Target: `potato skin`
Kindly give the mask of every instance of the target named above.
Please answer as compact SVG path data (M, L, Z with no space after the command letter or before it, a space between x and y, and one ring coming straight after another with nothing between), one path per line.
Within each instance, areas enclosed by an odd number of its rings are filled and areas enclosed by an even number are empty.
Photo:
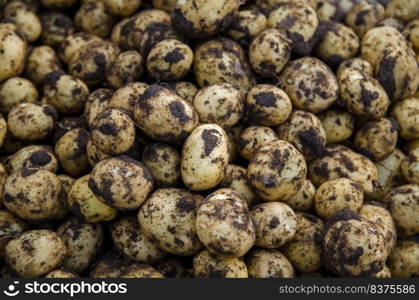
M0 60L0 64L2 67L0 71L0 82L19 75L23 71L25 63L27 52L27 44L24 38L20 36L17 32L17 28L13 25L5 24L0 24L0 46L3 50Z
M141 78L144 72L143 60L144 60L143 56L137 51L131 50L119 54L109 69L106 78L111 87L119 88L129 83L137 81Z
M8 158L7 163L7 168L10 174L16 171L20 171L24 168L38 168L47 170L55 174L58 169L58 161L53 151L50 146L34 145L25 147L18 151Z
M140 209L138 215L138 220L142 231L148 238L151 242L164 251L177 255L185 256L197 253L202 247L195 228L195 221L197 217L197 210L203 199L201 195L183 189L169 188L157 190L151 195Z
M228 144L226 132L219 126L215 124L204 124L195 128L186 140L183 146L181 158L181 174L184 184L189 188L196 191L207 190L217 185L222 179L226 167L228 163Z
M61 226L57 229L57 233L67 248L67 253L62 266L67 270L77 273L83 273L88 268L95 257L100 250L103 243L103 232L102 225L98 223L94 224L90 224L80 221L73 217L72 217L60 225Z
M58 267L63 261L66 255L67 250L65 245L63 242L55 232L48 230L32 230L24 233L17 238L9 242L5 250L5 259L8 264L19 276L28 278L31 277L42 277L42 276Z
M330 144L342 142L348 139L353 134L355 122L355 117L346 111L330 109L319 115L321 122L326 135L326 143Z
M61 269L57 269L55 270L54 270L45 275L45 278L78 278L79 276L73 272L67 270Z
M4 82L0 87L0 112L8 113L15 105L22 103L30 102L32 103L38 101L38 92L36 88L32 82L24 78L18 77L13 77Z
M287 142L280 140L275 140L259 148L250 160L248 167L247 174L250 183L260 197L266 201L275 201L283 199L285 201L295 196L303 184L306 178L307 168L304 158L292 145Z
M5 6L3 13L3 17L14 23L17 27L20 33L25 37L28 42L35 42L40 36L42 32L42 25L40 20L37 14L27 5L23 2L17 1L13 1Z
M236 192L246 201L248 206L251 207L257 199L256 195L250 187L248 183L247 174L246 176L247 171L244 167L237 165L232 164L228 164L225 171L224 177L220 183L220 187L226 188L230 188Z
M399 135L404 138L410 140L419 138L419 129L417 125L419 121L419 116L415 112L419 104L419 99L414 97L412 98L407 98L396 103L393 108L391 114L396 120L400 128Z
M417 276L419 269L419 243L413 239L403 240L398 242L395 248L389 257L388 265L392 276L397 277L402 277L406 278L413 277Z
M239 138L237 142L238 149L241 156L248 160L250 160L259 148L269 143L278 139L278 136L272 128L265 126L249 126L241 131Z
M419 148L416 148L416 149L410 152L408 156L404 159L401 165L401 167L402 173L405 179L410 183L419 184Z
M136 263L137 264L132 264L129 266L123 269L119 277L122 278L164 278L163 274L162 274L158 271L152 267L148 265Z
M193 270L195 278L248 278L248 272L245 263L239 258L234 257L230 257L218 256L212 253L207 250L204 250L194 257L193 262Z
M42 46L34 47L28 55L26 64L25 69L25 74L28 79L36 85L42 85L44 81L44 76L49 73L62 70L62 66L58 56L54 49L49 46L43 45Z
M3 258L5 248L10 240L17 237L28 229L29 227L25 222L17 217L7 210L1 208L0 213L0 258Z
M294 277L294 269L292 265L286 257L280 252L276 250L272 249L259 249L251 251L247 254L246 263L249 275L249 278L290 278Z

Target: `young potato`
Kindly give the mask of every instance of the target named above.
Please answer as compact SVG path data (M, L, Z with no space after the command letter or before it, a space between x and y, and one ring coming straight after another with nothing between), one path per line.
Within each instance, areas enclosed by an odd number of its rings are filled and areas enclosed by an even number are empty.
M152 0L152 4L154 8L162 10L167 12L170 13L175 6L177 2L177 0Z
M0 24L0 47L3 53L0 57L0 65L2 66L0 70L0 82L20 75L24 69L27 52L27 45L26 41L23 37L18 34L16 26L8 24Z
M170 90L157 85L151 85L142 94L134 110L134 118L142 131L149 136L158 141L172 143L179 142L187 137L198 124L198 117L192 106Z
M132 216L126 216L115 221L112 225L111 230L112 240L115 245L115 247L131 259L137 262L144 263L155 263L161 261L166 255L166 253L160 249L150 241L142 231L136 217Z
M3 83L0 87L0 111L6 114L15 106L21 103L32 103L38 101L38 92L36 88L32 82L24 78L19 77L15 77L9 79Z
M114 92L108 106L110 108L120 109L126 113L131 117L133 117L137 105L139 105L139 102L146 89L150 87L148 84L141 82L131 82L121 87Z
M116 209L125 211L137 209L146 199L148 195L153 189L153 178L147 168L141 163L125 155L119 156L103 160L95 165L91 173L88 185L91 190L98 200Z
M201 88L205 86L224 83L230 83L240 90L245 91L249 89L254 85L256 80L242 48L235 41L225 38L220 38L208 41L198 46L194 53L194 72L196 81Z
M22 148L7 159L7 168L10 174L15 172L20 171L24 168L37 168L46 170L55 173L58 169L58 161L51 147L44 145L33 145Z
M324 22L320 25L324 27L325 33L321 40L316 44L315 49L316 56L331 66L335 67L345 60L354 57L358 52L360 45L359 39L355 32L349 27L335 21L322 21Z
M272 249L260 249L251 251L247 256L246 261L246 265L248 270L249 278L290 278L294 277L294 270L293 266L287 258L280 252L276 250Z
M241 156L248 160L250 160L259 148L269 143L278 139L278 137L274 130L269 127L265 126L250 126L241 131L237 144L238 144L239 152Z
M148 265L135 263L129 266L122 270L120 277L121 278L164 278L163 274L162 274L152 267Z
M341 110L330 109L318 116L322 122L322 126L325 132L326 136L326 144L332 144L342 142L346 140L351 137L354 131L355 117L349 113L345 111Z
M94 120L91 126L91 130L90 132L92 141L98 149L108 154L113 155L121 154L129 150L134 145L136 133L134 123L130 117L120 110L114 109L109 109L98 115Z
M398 18L406 22L408 22L418 17L419 12L419 8L416 1L414 0L391 0L387 3L385 14L386 12L386 16Z
M93 278L119 278L123 270L128 266L132 265L133 261L126 256L119 252L114 250L115 251L108 252L103 255L96 260L93 264L90 271L89 276Z
M98 115L106 111L110 106L109 104L112 98L114 92L110 89L100 88L102 89L98 89L90 94L85 104L85 109L84 114L88 127L92 127L91 126L94 120Z
M280 140L275 140L259 148L255 153L251 159L248 166L247 173L248 178L251 185L259 196L266 201L276 201L281 200L285 201L295 196L302 186L306 178L307 168L303 155L298 152L297 149L287 142Z
M86 149L87 142L91 136L87 130L78 128L67 131L56 143L54 152L56 154L62 168L65 172L71 176L76 177L83 175L90 170L90 166L87 158Z
M13 135L17 138L26 141L37 141L42 140L50 136L54 129L58 114L53 106L37 102L35 103L22 103L12 108L8 115L8 121L7 119L8 128Z
M330 145L326 147L322 156L317 158L310 163L309 168L309 178L315 186L319 186L324 182L342 177L351 179L360 185L366 195L373 194L378 176L376 167L372 161L342 145Z
M292 264L298 271L303 273L308 272L314 272L319 270L323 266L322 255L321 239L324 229L324 225L321 219L311 214L302 213L296 212L296 232L292 239L285 244L281 249L284 254Z
M34 222L39 222L54 219L57 215L61 208L62 204L59 199L62 189L61 183L58 177L53 173L46 170L30 168L25 168L15 172L8 177L4 186L4 204L7 209L23 219Z
M343 70L338 79L339 85L339 92L343 106L351 113L356 116L376 119L384 116L389 106L390 101L385 90L378 80L353 68Z
M138 41L139 45L137 48L144 57L148 57L150 52L153 47L157 45L157 44L166 40L173 40L184 41L185 38L176 33L170 23L160 22L155 23L150 23L144 30L141 34ZM189 46L185 44L182 44L185 51ZM188 49L187 54L191 54Z
M391 114L396 120L400 128L399 135L404 138L410 140L419 138L419 128L417 125L419 122L419 114L416 113L419 102L419 98L408 98L403 100L396 103L392 109Z
M343 277L367 277L379 272L384 268L387 255L387 250L384 238L373 223L363 218L353 211L347 210L341 210L328 220L325 226L325 231L323 239L323 255L326 268L336 274Z
M56 124L55 130L53 136L53 143L57 143L59 139L63 136L68 132L74 129L83 129L83 130L87 129L85 117L75 117L68 116L70 117L65 117L60 120Z
M202 248L202 244L198 238L197 232L198 228L195 229L195 223L197 219L197 210L204 198L200 195L183 189L169 188L157 190L151 195L140 209L138 213L138 220L142 231L152 243L161 249L169 253L177 255L186 256L192 255L196 253Z
M168 81L179 80L186 76L190 69L193 61L193 52L189 46L174 39L166 39L153 46L148 55L146 64L148 72L155 80L166 80Z
M287 141L292 144L304 155L307 160L310 160L321 155L323 152L326 145L326 133L319 118L315 115L311 113L300 110L295 110L290 117L288 121L278 126L276 130L279 139Z
M184 35L193 38L201 39L213 36L218 32L228 27L232 20L235 13L238 9L241 3L236 0L197 0L193 2L187 1L178 1L173 10L172 11L173 24L176 29ZM210 11L213 13L208 13Z
M394 189L389 193L385 196L384 203L386 203L389 210L393 218L396 225L397 230L400 236L409 236L414 235L419 233L419 219L416 217L418 213L419 209L419 203L417 200L419 196L419 185L413 184L409 184L405 185L402 185Z
M360 216L372 222L376 225L377 230L381 233L384 238L386 247L387 249L387 253L390 254L396 244L397 240L397 234L395 224L393 220L392 216L389 211L379 205L371 204L366 204L361 207L359 212Z
M174 187L178 185L181 179L180 164L181 159L179 153L177 149L169 145L161 143L153 143L147 145L144 150L142 156L141 162L147 167L155 181L157 186L162 187Z
M92 141L92 139L89 139L86 145L86 152L87 158L91 167L93 168L96 164L102 160L113 157L111 155L104 152L98 149L98 148Z
M269 28L264 30L255 37L251 43L249 49L249 59L254 71L265 77L274 77L280 74L280 73L290 58L291 52L291 41L280 31L274 28Z
M143 56L139 52L131 50L119 54L111 66L107 74L107 81L111 87L116 88L120 88L132 82L138 81L142 76L144 72L143 61Z
M61 279L66 278L78 278L79 276L73 272L67 270L61 269L57 269L50 272L46 275L45 274L45 278L57 278Z
M338 96L338 83L334 74L326 64L315 58L311 57L304 57L293 61L287 65L279 78L279 87L283 89L289 96L294 106L299 109L305 110L312 113L318 113L328 108L334 103Z
M247 177L246 175L247 171L244 167L232 164L228 164L225 171L224 177L220 183L220 187L227 188L231 189L238 193L246 202L250 208L255 201L257 197L253 191L250 187L248 183Z
M17 27L20 33L25 37L28 42L35 42L40 36L42 32L42 25L40 20L35 12L27 5L23 2L19 1L11 1L5 7L3 13L3 17L14 23Z
M316 188L315 187L311 181L307 179L307 180L304 181L303 185L295 196L290 199L283 201L285 203L293 209L293 210L303 212L307 212L311 210L313 206L314 202L314 197L316 192Z
M388 267L389 267L392 276L397 277L403 277L407 278L410 277L414 277L418 274L419 270L419 245L418 241L413 238L412 239L404 240L398 242L395 248L389 257Z
M0 210L0 258L2 258L4 253L5 248L10 240L19 236L28 229L28 225L23 221L18 218L8 211L6 210Z
M256 10L241 10L235 14L234 18L232 22L228 28L226 34L237 42L244 47L248 47L253 39L262 31L266 28L267 24L267 19L264 14Z
M273 85L261 84L253 87L246 95L246 117L250 123L255 123L266 126L273 126L278 125L286 121L290 117L292 110L292 104L287 94L282 90Z
M195 84L192 83L187 81L177 81L175 82L170 82L166 83L168 88L172 90L179 96L186 101L191 104L193 104L193 99L194 101L195 96L198 92L199 91Z
M55 53L54 49L48 46L42 45L43 46L33 47L28 56L25 68L25 73L27 78L33 83L38 86L43 84L44 80L44 76L49 73L56 71L61 71L62 69L61 63L56 52Z
M222 84L217 84L202 88L196 95L193 101L193 105L202 123L214 123L224 128L228 128L233 126L240 121L244 113L244 107L243 98L241 92L232 85L227 83Z
M103 230L101 224L98 223L94 224L90 224L82 222L72 217L60 225L60 226L57 230L57 234L66 246L67 252L63 262L63 267L67 270L77 273L82 273L87 270L99 251L103 243Z
M66 37L59 47L58 52L60 59L67 64L72 61L73 57L79 56L81 51L96 42L101 41L101 38L89 33L85 32L79 32L70 35Z
M75 215L85 221L89 223L94 223L104 221L109 221L115 218L118 212L113 208L105 204L98 200L89 187L88 184L91 175L86 175L79 178L73 183L68 192L67 199L67 204L70 211Z
M320 185L316 192L314 200L314 207L317 215L324 219L328 219L337 212L344 209L351 210L357 212L361 209L364 200L363 193L361 186L353 180L346 178L338 178L338 179L327 181Z
M204 124L195 128L186 140L183 146L181 157L181 176L184 183L188 188L196 191L207 190L216 186L222 179L229 159L228 150L228 138L226 132L219 126L215 124Z
M133 15L138 9L141 6L142 0L102 0L102 1L105 5L106 8L111 14L122 17L127 17Z
M73 23L71 18L64 14L60 12L52 11L45 11L40 16L40 20L42 24L42 29L41 40L43 44L52 47L57 48L66 38L74 33L74 28Z
M169 278L189 278L191 277L191 273L192 271L186 267L184 262L179 258L170 258L166 260L156 265L154 267L166 277Z
M248 278L248 273L246 265L241 258L232 257L218 256L212 253L207 250L204 250L194 257L193 262L193 270L195 278Z
M284 32L292 42L292 51L300 55L306 56L310 53L315 43L317 42L316 33L319 23L315 10L305 1L288 1L283 3L277 8L271 11L268 18L268 27L275 27Z
M90 33L102 38L108 37L111 32L113 26L116 22L115 17L106 10L105 2L101 1L92 1L90 0L81 5L74 17L74 23L76 27L82 31Z
M385 9L380 3L372 1L361 1L354 4L347 14L345 18L345 23L353 29L360 38L371 28L376 26L375 25L385 17Z
M240 195L231 189L220 189L207 196L198 209L196 220L196 231L200 240L211 253L231 257L239 257L244 255L255 243L255 227L253 223L245 200L240 197Z
M404 177L409 183L412 183L419 184L419 148L416 148L416 149L410 152L408 156L404 159L401 165L401 170Z
M21 277L41 277L60 266L66 255L67 250L65 245L63 242L55 232L48 230L32 230L24 233L15 239L11 240L7 245L5 249L5 259L11 269Z
M417 19L410 22L410 23L406 25L406 33L408 34L408 38L412 44L417 53L419 50L419 19Z
M256 228L256 240L255 245L260 247L269 248L277 248L283 245L288 241L292 239L296 232L297 226L295 213L293 211L289 206L281 202L269 202L254 206L250 213L251 216Z
M374 70L371 64L367 61L361 58L357 57L346 60L340 64L336 72L336 75L339 81L340 76L344 73L345 70L349 69L353 69L358 71L369 76L373 76L374 74Z

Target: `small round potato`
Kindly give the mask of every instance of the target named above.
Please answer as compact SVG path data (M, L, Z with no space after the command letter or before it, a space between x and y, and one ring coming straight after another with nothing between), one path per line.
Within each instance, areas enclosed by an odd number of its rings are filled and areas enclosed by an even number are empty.
M305 273L306 272L314 272L319 270L323 266L322 256L321 239L324 229L324 225L320 218L310 214L302 213L296 213L296 219L297 223L296 228L296 232L293 238L284 245L281 250L299 272Z
M113 90L109 89L98 89L91 93L86 101L84 115L88 126L91 127L94 120L98 115L104 112L109 108L109 104L112 98Z
M328 66L324 63L317 59L312 57L304 57L293 61L286 66L279 79L279 86L287 93L295 107L313 113L317 113L326 109L334 103L338 96L338 84L335 76Z
M408 38L416 51L419 51L419 19L417 19L410 22L410 23L406 25L406 33L408 34Z
M274 28L269 28L264 30L255 37L251 43L249 49L249 59L254 71L265 77L274 77L280 74L280 73L290 58L291 52L291 41L280 31Z
M169 188L164 189L159 189L151 195L140 209L138 215L139 224L142 231L152 243L167 252L177 255L186 256L195 254L203 247L197 235L198 228L195 230L195 223L197 216L197 210L203 199L201 195L181 189Z
M259 249L251 251L247 256L246 261L247 270L248 268L249 278L290 278L294 277L294 270L293 266L287 258L280 252L274 249Z
M40 0L41 3L43 7L50 9L65 9L70 7L74 5L77 1L78 0Z
M24 233L17 238L9 242L5 249L5 259L11 269L21 277L41 277L46 274L55 269L62 263L66 255L66 246L55 232L48 230L32 230Z
M355 117L349 113L345 111L341 110L330 109L319 115L322 125L326 135L326 143L330 144L342 142L346 140L352 136L354 129L355 121Z
M56 143L54 152L56 154L62 168L65 172L71 176L76 177L83 175L90 170L90 166L87 158L86 147L87 143L90 137L89 132L86 130L81 128L77 128L69 131L64 134Z
M98 115L94 120L91 127L91 138L93 142L98 149L108 154L112 155L121 154L129 150L134 145L136 133L134 123L130 117L120 110L114 109L109 109Z
M384 201L387 205L396 225L399 235L404 236L409 236L414 235L419 233L419 220L417 216L419 212L419 204L418 200L419 194L419 185L415 184L408 184L406 185L402 185L394 189L389 193L385 197Z
M59 121L56 123L56 127L54 131L53 138L53 143L57 143L60 138L70 131L74 129L87 129L86 122L84 116L78 117L73 116L75 117L68 116L63 118Z
M17 237L21 234L28 229L28 225L26 223L15 216L7 210L0 210L0 260L3 256L4 250L10 240Z
M396 120L400 128L399 135L406 139L415 139L419 138L419 127L417 126L419 123L419 115L417 112L417 108L419 105L419 98L408 98L403 100L396 103L393 108L391 114Z
M104 221L109 221L115 218L118 212L113 208L105 204L98 200L89 187L88 184L91 175L85 175L85 176L78 178L72 185L68 193L67 198L67 203L68 207L72 213L76 216L89 223L94 223Z
M273 85L261 84L253 87L246 95L246 117L250 123L255 123L266 126L273 126L278 125L286 121L290 117L292 110L292 104L287 94L282 90Z
M108 71L107 76L107 81L111 87L115 88L119 88L129 83L137 81L142 77L144 71L143 62L143 56L139 52L131 50L132 51L128 51L120 53L115 60Z
M246 265L241 258L232 257L218 256L212 253L207 250L204 250L194 257L193 262L193 270L195 278L248 278L248 273Z
M163 274L162 274L158 271L149 265L141 264L135 263L137 264L132 264L122 270L121 274L117 277L124 278L164 278Z
M418 241L413 238L412 239L399 241L389 257L388 265L392 276L397 277L416 277L419 271L419 245Z
M117 220L113 223L111 228L112 240L115 245L115 247L131 259L137 262L146 263L155 263L161 261L165 257L166 253L158 248L145 236L141 229L136 217L132 216L127 216Z
M248 166L247 175L252 186L257 194L263 199L267 201L274 201L281 200L285 201L295 196L302 186L306 178L307 168L303 155L289 143L281 140L275 140L259 148L255 153L251 159Z
M133 15L138 9L141 6L142 0L103 0L102 2L105 4L106 8L111 14L122 17L127 17Z
M176 94L189 103L192 104L195 96L198 92L199 91L195 84L192 83L187 81L178 81L174 82L169 82L167 83L167 87L175 92Z
M349 69L353 69L358 71L369 76L373 76L374 74L374 70L371 64L367 61L361 58L358 57L346 60L340 64L338 70L337 68L336 74L338 79L340 78L341 74L343 74L345 70Z
M401 165L401 167L402 173L405 179L410 183L412 183L419 184L419 148L416 148L416 149L410 152L408 156L404 159Z
M4 113L8 113L15 105L22 103L32 103L38 101L38 92L36 88L32 82L24 78L19 77L15 77L9 79L3 83L0 87L0 111Z
M82 112L85 104L89 95L89 89L84 82L70 75L68 75L61 71L55 71L44 75L44 98L45 102L54 106L60 114L78 114Z
M173 26L181 33L191 38L206 38L214 35L221 30L227 28L233 19L233 17L240 5L240 1L234 0L197 0L193 2L189 1L178 1L173 10L172 9Z
M85 223L80 221L75 218L71 218L60 225L60 226L57 230L57 234L64 243L67 249L67 253L62 266L67 270L77 273L83 273L88 268L99 251L103 243L103 229L100 223L92 224Z
M329 219L332 215L341 210L348 209L357 212L361 209L364 200L362 188L359 184L348 178L338 178L338 179L327 181L320 185L316 192L314 202L314 207L317 215L325 219Z
M43 30L41 22L38 16L27 4L22 1L11 1L5 7L3 13L3 17L8 20L14 23L17 27L20 33L25 37L28 42L35 42L40 36Z
M14 25L10 26L9 24L0 24L0 49L2 49L2 54L0 57L0 65L2 66L0 70L0 82L19 75L24 69L27 52L27 45L26 41L22 36L18 34L17 29Z
M355 3L352 7L348 12L345 18L345 23L353 29L360 38L371 28L376 26L375 25L385 17L385 9L379 2L371 1L360 1Z
M82 31L90 33L102 38L108 37L112 30L113 26L116 22L116 18L106 10L106 7L104 1L95 1L89 0L82 4L77 12L74 17L74 23L76 27Z
M166 80L168 81L179 80L186 76L190 69L193 61L193 52L189 46L174 39L165 39L155 45L150 51L147 58L147 70L152 77L157 80Z
M229 159L228 148L228 138L226 132L219 126L215 124L205 124L199 126L193 130L186 140L183 146L181 158L181 174L184 184L189 188L196 191L207 190L216 186L222 179Z
M58 47L66 38L74 33L74 29L72 19L66 15L62 13L54 11L48 11L41 13L40 18L42 25L42 29L41 40L43 44L52 47Z
M46 170L25 168L12 174L8 177L4 187L4 204L7 209L21 218L25 220L36 222L53 219L56 217L62 205L59 199L62 189L61 183L58 177L53 173Z
M419 14L419 8L417 4L419 4L414 0L391 0L387 3L385 14L386 12L386 16L398 18L406 22L408 22L416 18Z
M341 210L328 220L325 226L325 231L323 239L323 255L326 268L336 274L343 277L366 277L377 273L383 269L388 254L384 238L373 223L363 218L353 211L347 210Z
M224 128L228 128L233 126L240 121L244 113L244 107L243 98L240 91L230 84L226 83L222 84L217 84L202 88L196 95L193 101L193 105L202 123L214 123L219 125Z
M303 212L307 212L311 210L313 206L314 202L314 197L316 192L316 188L315 187L311 181L307 179L307 180L304 181L303 185L296 195L290 199L283 201L285 203L290 206L293 210Z
M242 47L248 47L253 39L263 30L267 27L267 20L264 14L256 10L241 10L235 14L234 20L228 28L226 32L227 35L239 43Z
M90 189L97 198L104 203L119 210L133 210L139 207L146 199L148 195L153 189L153 179L147 168L141 163L125 155L119 156L103 160L96 164L93 169L88 184Z
M35 103L22 103L12 108L8 115L7 125L10 131L16 138L27 141L36 141L45 139L52 134L58 116L57 112L53 106L37 102Z
M259 148L269 143L278 139L278 137L274 130L269 127L265 126L250 126L241 131L238 141L238 149L241 156L248 160L250 160Z
M209 195L202 203L198 210L196 221L196 230L200 240L208 250L215 254L233 257L239 257L244 255L255 243L255 227L250 216L246 202L238 193L231 189L220 189Z
M58 52L60 59L67 64L72 60L72 58L79 55L81 51L96 42L101 41L101 38L89 33L85 32L77 32L79 33L72 34L65 38L63 42L60 45Z
M157 141L173 143L178 142L186 138L189 134L198 124L198 117L192 106L187 102L170 90L157 85L152 85L145 90L137 103L134 112L134 118L143 132Z
M125 85L116 90L113 94L108 106L108 108L112 108L121 110L127 114L131 117L133 117L137 105L139 105L140 98L141 98L145 91L149 86L148 84L141 82L133 82Z
M61 63L57 54L51 46L41 45L43 46L33 47L29 54L26 62L25 71L26 76L30 81L36 85L42 85L44 81L44 76L49 73L56 71L61 71L62 69Z
M50 146L31 145L23 148L8 158L7 163L7 167L10 174L14 172L22 170L24 168L35 168L44 169L55 174L58 169L58 161L53 151Z
M178 185L181 179L180 164L181 159L179 153L177 149L169 145L160 143L153 143L146 146L142 155L141 161L149 170L153 177L155 181L157 186L162 187L173 187Z
M90 271L89 276L93 278L119 278L121 274L124 269L132 264L132 260L118 251L114 251L108 252L100 257L96 261L92 266Z

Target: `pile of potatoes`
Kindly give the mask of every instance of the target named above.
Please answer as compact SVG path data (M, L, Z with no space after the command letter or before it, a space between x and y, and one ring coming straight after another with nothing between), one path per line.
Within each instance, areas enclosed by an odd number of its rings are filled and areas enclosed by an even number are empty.
M324 0L30 0L0 0L0 277L184 278L346 277L418 277L419 271L419 4L417 0L344 1Z

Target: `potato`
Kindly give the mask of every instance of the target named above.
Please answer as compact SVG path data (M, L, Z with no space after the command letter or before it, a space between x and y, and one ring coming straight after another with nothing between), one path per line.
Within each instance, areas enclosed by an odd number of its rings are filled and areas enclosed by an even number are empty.
M42 29L41 40L43 44L52 47L58 47L66 38L74 33L74 28L72 19L62 13L54 11L47 11L40 14L40 20L42 24Z
M7 170L1 162L0 164L0 208L2 207L3 203L4 193L3 195L4 190L4 186L7 178L8 176Z
M36 85L42 85L44 82L44 78L46 74L56 71L62 71L62 66L57 54L54 49L48 46L42 45L43 46L33 47L28 56L25 68L25 72L26 76L30 81Z
M391 115L396 119L397 123L400 127L399 135L406 139L415 139L419 138L419 129L417 125L419 121L419 116L416 112L417 108L419 104L419 98L408 98L403 100L396 103L392 109Z
M2 147L5 142L8 133L7 124L7 123L2 114L0 112L0 148Z
M417 241L413 238L409 240L403 240L397 243L396 247L390 255L388 265L392 276L397 277L414 277L418 274L419 268L419 245Z
M55 270L54 270L45 275L45 278L78 278L79 276L73 272L67 270L61 269L57 269Z
M103 160L95 165L91 173L88 185L91 190L96 197L105 204L119 210L127 211L137 209L145 201L148 195L153 190L153 179L147 168L141 163L124 155L119 156Z
M15 273L16 273L21 277L40 277L48 273L58 267L63 261L66 255L67 250L65 245L58 235L52 231L48 230L32 230L24 233L17 238L8 243L5 249L5 260Z
M24 69L27 52L27 44L24 38L18 34L17 29L14 25L4 24L0 24L0 47L3 51L0 57L0 64L2 67L0 71L0 82L20 75Z
M108 71L106 78L111 87L118 88L124 86L129 83L137 81L142 77L144 70L143 62L144 58L139 52L131 50L132 51L128 51L120 53L115 60Z
M57 231L58 235L65 245L68 250L63 262L63 267L67 270L77 273L82 273L88 268L99 251L103 243L103 229L100 223L92 224L85 223L74 218L71 218L61 224Z
M13 1L5 6L3 13L4 17L16 25L20 33L22 33L28 42L35 42L40 36L42 32L42 25L40 20L34 11L27 5L23 2L17 1Z
M85 109L84 113L87 124L90 128L96 116L97 116L105 111L109 108L109 104L112 98L113 90L109 89L98 89L91 93L87 99L85 105Z
M155 263L161 261L166 256L165 252L161 250L148 239L142 231L137 219L133 216L126 216L114 221L111 228L112 240L115 245L115 247L131 259L137 262L148 263Z
M265 126L250 126L241 131L237 144L238 144L238 149L241 156L248 160L250 160L259 148L269 143L278 139L278 137L274 130L269 127Z
M60 59L67 64L72 61L73 57L78 57L81 51L85 49L91 45L96 42L101 41L101 38L89 33L85 32L79 32L70 35L66 37L59 47L58 52Z
M106 38L110 33L114 24L116 23L115 17L110 14L106 9L106 7L103 1L87 1L81 5L74 17L74 23L76 27L82 31L90 33L102 38Z
M102 2L104 3L106 8L111 14L122 17L127 17L133 15L138 9L141 6L142 0L121 0L123 1L115 0L103 0Z
M148 265L140 264L133 264L125 268L121 273L120 278L164 278L164 276L159 272L152 267Z
M45 146L32 145L23 148L8 158L7 163L7 167L10 173L20 171L24 168L35 168L44 169L53 173L57 172L59 164L57 159L53 151L50 146Z
M248 278L248 272L245 264L242 259L234 257L230 257L218 256L212 253L207 250L204 250L194 257L193 264L193 270L195 278Z
M242 10L236 13L233 21L228 28L226 34L237 42L244 47L250 46L249 45L255 36L256 37L260 32L266 28L267 24L267 20L265 16L260 12L256 10L252 10Z
M63 9L68 8L74 5L77 1L78 0L40 0L42 6L47 8L50 9Z
M225 169L228 163L228 140L226 132L219 126L215 124L204 124L195 128L186 140L183 146L181 158L181 174L184 184L189 188L197 191L210 189L220 183L224 175Z
M24 78L18 77L13 77L4 82L0 87L0 111L4 113L8 113L15 105L22 103L32 103L38 101L38 92L36 88L32 82Z
M416 18L419 13L419 9L415 0L390 0L386 8L386 16L389 16L401 19L402 20L407 22L411 20Z
M28 229L29 226L23 221L15 216L7 210L0 210L0 258L2 258L4 253L5 248L10 240L17 237Z
M203 199L201 195L181 189L169 188L157 190L151 195L140 209L138 215L139 224L143 233L147 236L150 241L161 249L172 254L185 256L197 253L203 247L197 235L197 229L195 229L195 223L198 208Z
M292 265L288 259L280 252L276 250L272 249L260 249L251 251L247 256L246 261L247 270L248 268L249 278L290 278L294 277L294 269Z
M381 4L377 2L361 1L362 2L355 3L349 11L345 18L345 23L353 29L360 38L371 28L376 26L375 25L385 17L385 8Z
M319 115L322 125L326 135L326 143L330 144L342 142L346 140L352 136L354 129L355 121L355 117L349 113L342 110L338 110L330 109Z
M281 140L276 140L267 144L258 149L251 159L248 166L247 173L250 183L260 197L267 201L274 201L283 200L285 201L294 197L302 186L306 177L307 169L304 157L289 143Z
M419 184L419 148L417 148L409 153L409 154L403 161L401 165L401 167L402 173L405 179L410 183L412 183Z
M307 180L304 181L303 185L296 195L290 199L283 201L281 201L285 203L289 206L294 210L303 212L307 212L311 210L313 206L314 202L314 197L316 192L316 188L315 187L311 181L307 179Z
M250 216L246 202L234 190L228 189L220 189L209 195L202 203L197 212L196 225L196 231L200 240L210 252L218 255L222 255L232 257L239 257L244 255L255 243L255 227Z
M121 253L117 251L112 251L106 253L96 260L96 261L92 266L89 276L93 278L119 278L121 274L124 269L132 264L132 260L129 259Z

